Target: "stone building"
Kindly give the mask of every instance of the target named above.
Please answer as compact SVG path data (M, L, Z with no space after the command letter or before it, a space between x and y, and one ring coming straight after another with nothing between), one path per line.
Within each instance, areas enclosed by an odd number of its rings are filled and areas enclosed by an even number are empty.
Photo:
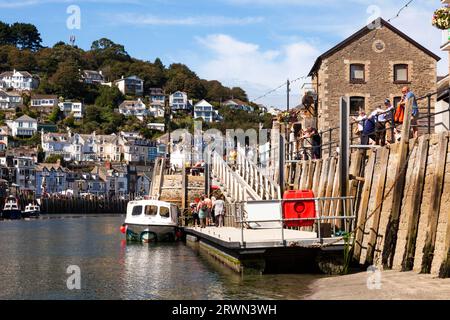
M349 98L351 115L357 114L360 109L370 112L383 104L386 98L397 104L401 97L401 88L408 85L418 98L436 90L436 65L440 58L435 54L418 43L383 19L379 19L358 31L317 58L309 74L311 78L315 96L316 96L313 115L319 131L338 126L339 122L339 109L340 97L344 96ZM421 107L426 107L426 99L419 102ZM337 130L333 139L339 135ZM434 96L431 106L434 106Z

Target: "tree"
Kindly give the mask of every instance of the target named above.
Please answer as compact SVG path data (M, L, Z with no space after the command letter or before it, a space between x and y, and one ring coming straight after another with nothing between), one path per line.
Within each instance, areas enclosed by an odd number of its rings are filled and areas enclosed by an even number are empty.
M40 34L35 25L24 23L20 23L16 22L10 26L10 31L13 42L18 48L23 49L27 49L35 51L41 48L42 38L41 40Z
M113 109L124 99L123 95L118 88L114 86L112 87L105 86L101 86L99 90L99 94L96 100L95 101L95 105L102 108L111 110Z
M50 81L53 85L56 91L65 98L71 99L78 98L81 96L83 85L81 81L81 76L79 66L73 61L68 61L59 63L58 68L54 75L51 77Z
M11 30L9 24L0 21L0 45L8 45L12 44Z
M243 101L248 101L248 98L246 93L242 88L238 87L233 87L231 90L231 94L233 98L242 100Z
M95 53L98 63L101 66L104 62L109 60L128 61L130 60L130 57L126 51L123 45L117 44L111 40L106 38L101 38L101 39L94 41L91 46L91 50Z
M59 118L59 114L60 110L58 106L55 106L52 111L50 115L48 117L48 121L52 122L52 123L56 124Z

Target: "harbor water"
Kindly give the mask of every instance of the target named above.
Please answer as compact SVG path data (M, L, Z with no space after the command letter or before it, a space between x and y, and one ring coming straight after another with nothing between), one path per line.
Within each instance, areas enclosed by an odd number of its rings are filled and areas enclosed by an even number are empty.
M127 243L118 229L125 218L121 216L91 216L59 215L43 217L37 220L25 221L0 221L0 299L200 299L301 299L310 293L309 285L320 276L312 275L238 275L210 257L187 246L183 242L145 245ZM74 270L72 266L80 270L80 289L75 288L69 289L67 283Z

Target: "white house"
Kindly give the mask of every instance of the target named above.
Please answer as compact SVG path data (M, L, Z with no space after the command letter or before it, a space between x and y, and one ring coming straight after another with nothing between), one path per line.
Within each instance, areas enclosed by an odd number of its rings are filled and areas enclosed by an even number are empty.
M65 161L69 161L72 160L72 145L71 140L69 134L59 133L44 133L42 130L41 135L41 144L42 148L45 153L46 158L50 156L55 155L62 156Z
M27 115L24 115L13 121L7 121L7 124L11 130L11 133L13 137L21 136L22 137L30 137L34 135L37 131L37 124L38 124L37 120L32 118Z
M203 118L205 122L213 122L219 119L219 116L218 111L214 110L214 107L209 103L205 100L204 99L194 105L194 119L201 118Z
M28 71L18 71L14 70L10 71L4 72L0 74L0 87L5 89L12 88L18 90L32 90L37 88L39 84L39 79L35 76L31 75Z
M35 165L33 157L15 157L13 161L15 171L16 183L19 186L20 190L31 191L35 191Z
M165 107L163 103L157 101L155 102L152 101L150 104L149 109L149 115L155 117L155 118L159 118L164 117L165 113Z
M8 137L10 134L10 129L6 126L1 126L0 129L0 151L4 151L8 146Z
M83 70L81 76L85 84L102 84L106 81L104 81L104 77L102 71L87 70Z
M138 100L126 100L120 104L119 109L119 113L123 114L126 116L136 116L139 120L143 121L144 117L149 115L149 113L146 106L144 102L139 98Z
M153 102L158 102L164 105L165 101L165 96L164 92L162 88L150 88L150 101Z
M144 87L144 81L136 76L131 76L126 78L122 77L121 79L115 81L114 83L124 95L130 95L141 96L143 95Z
M36 108L40 110L44 110L49 111L53 110L54 107L57 106L59 101L57 96L55 95L32 94L30 104L32 108Z
M65 102L60 102L58 105L60 109L61 113L62 111L65 117L66 117L72 114L73 114L74 118L77 119L82 119L83 117L83 105L81 102L73 101L63 101Z
M155 130L157 130L163 132L165 131L165 124L163 123L148 123L147 125L148 129Z
M4 110L7 109L13 109L22 104L22 98L20 93L12 91L8 91L0 90L0 109Z
M188 99L187 93L179 91L175 92L169 96L169 104L172 111L185 110L190 110L191 108L191 104L189 100Z

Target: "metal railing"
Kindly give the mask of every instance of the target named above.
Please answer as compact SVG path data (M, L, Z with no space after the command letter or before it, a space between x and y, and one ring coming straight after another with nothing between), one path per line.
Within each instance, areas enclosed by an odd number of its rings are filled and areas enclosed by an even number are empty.
M313 238L302 238L305 242L322 244L327 243L352 232L355 227L356 215L353 213L354 209L354 197L322 197L318 198L309 198L293 199L271 200L266 203L279 203L283 209L285 203L304 201L314 201L316 210L316 216L308 218L288 218L284 217L282 208L278 217L273 219L249 219L246 210L246 203L251 203L252 201L235 203L226 205L225 226L232 227L236 227L240 229L240 241L241 247L246 247L245 229L252 229L250 224L257 224L261 226L265 224L279 224L275 226L260 227L256 229L274 229L279 230L279 238L272 240L279 241L281 245L286 246L288 240L285 234L286 230L293 229L301 231L306 231L315 232L317 236ZM288 222L301 222L314 221L313 227L295 227L287 227ZM322 229L327 224L330 228L330 234L324 233ZM299 239L290 239L295 241Z
M330 156L336 152L340 144L339 139L339 134L340 126L336 126L317 132L320 136L320 145L313 145L311 138L304 138L294 142L290 141L287 145L287 160L301 160L318 159L314 155L320 154L319 158L326 154ZM450 130L448 126L450 123L450 105L444 110L433 112L432 100L434 96L437 103L438 97L445 93L446 98L441 98L450 103L450 89L440 90L415 98L418 104L419 114L415 119L418 123L412 123L411 127L413 131L418 131L418 135L426 133L427 134L433 133L435 127L441 126L446 130ZM371 147L367 144L362 142L364 138L375 139L375 145L393 144L400 138L395 135L400 133L402 124L395 122L395 113L397 106L392 110L383 112L377 114L377 119L384 115L386 121L382 122L376 121L375 130L366 135L362 132L355 134L355 127L361 124L364 126L364 122L352 120L350 123L350 143L352 147L364 148ZM434 122L437 116L446 114L448 117L448 124ZM421 107L420 102L425 102ZM388 139L388 133L390 133L390 139ZM297 147L299 143L301 146Z

